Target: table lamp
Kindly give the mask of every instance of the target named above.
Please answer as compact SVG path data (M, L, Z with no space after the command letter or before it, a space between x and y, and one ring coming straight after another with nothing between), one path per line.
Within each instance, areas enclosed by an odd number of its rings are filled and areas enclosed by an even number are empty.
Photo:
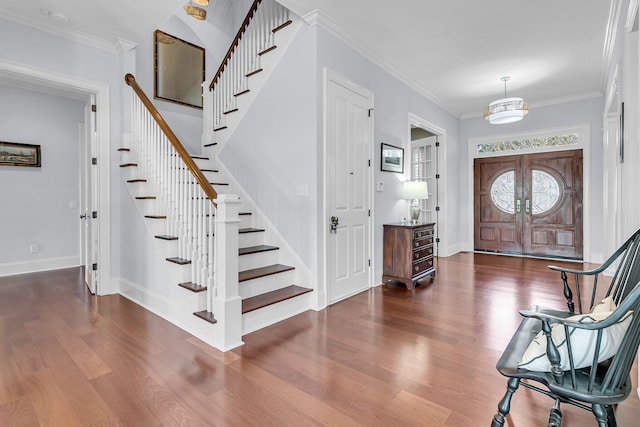
M419 199L428 199L428 189L427 182L423 181L406 181L403 183L402 196L403 199L413 200L411 204L411 223L417 223L419 218L420 212L420 206Z

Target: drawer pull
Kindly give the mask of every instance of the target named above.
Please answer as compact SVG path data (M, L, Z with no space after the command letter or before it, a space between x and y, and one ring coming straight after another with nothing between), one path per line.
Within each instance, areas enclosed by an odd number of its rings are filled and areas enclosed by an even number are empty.
M415 266L415 268L414 268L416 272L419 271L420 267L419 266Z

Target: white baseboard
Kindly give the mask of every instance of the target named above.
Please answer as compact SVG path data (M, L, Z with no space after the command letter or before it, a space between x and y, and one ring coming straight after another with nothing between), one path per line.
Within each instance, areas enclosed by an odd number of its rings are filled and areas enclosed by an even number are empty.
M70 257L64 257L44 259L11 263L0 264L0 277L22 274L61 269L66 268L77 267L81 265L81 261L80 256L72 256Z

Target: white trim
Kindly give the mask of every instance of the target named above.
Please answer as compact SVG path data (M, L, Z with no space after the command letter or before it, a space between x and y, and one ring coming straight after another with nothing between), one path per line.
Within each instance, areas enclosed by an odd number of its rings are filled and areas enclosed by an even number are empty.
M329 301L328 281L327 274L328 270L327 251L328 246L326 229L325 225L329 223L327 191L328 172L327 139L327 125L328 107L327 102L329 82L333 82L350 90L369 100L371 110L375 105L373 92L348 80L337 72L325 67L323 71L323 99L322 138L322 175L321 179L322 185L322 209L320 215L320 222L319 231L321 235L322 279L322 292L318 292L316 305L320 310L337 301ZM370 149L369 156L371 163L369 170L369 208L371 212L369 219L369 258L371 262L369 269L369 281L368 288L374 287L375 260L374 227L375 212L374 205L375 198L374 187L374 133L375 129L374 124L375 115L372 115L370 122Z
M0 58L0 74L4 73L17 76L24 81L47 87L52 87L77 94L82 93L86 94L88 99L90 94L95 94L98 114L97 139L99 155L97 169L99 194L98 205L99 212L98 223L98 280L100 288L96 291L100 295L112 293L110 285L111 267L111 209L110 176L110 109L109 86L101 83L78 79L72 76L9 61Z
M497 157L547 152L583 149L583 261L588 262L600 262L599 253L592 252L591 219L591 199L590 154L591 141L589 124L582 124L573 126L537 130L510 134L496 135L488 137L472 138L468 140L468 187L467 201L469 208L467 214L468 231L467 236L466 251L473 251L474 247L474 181L473 164L475 158ZM502 140L532 138L543 136L550 136L568 133L578 133L578 144L572 145L534 149L507 151L508 152L477 154L477 144L496 142Z
M639 6L639 0L631 0L629 4L625 25L625 28L628 33L634 32L637 29L634 29L635 24L637 23Z
M329 18L320 9L315 9L301 18L311 26L319 26L381 68L402 82L415 91L428 99L436 105L454 116L460 119L460 113L451 110L438 98L417 82L403 73L392 64L378 55L354 38L345 30Z
M438 161L438 173L440 176L438 183L438 204L440 211L437 215L438 236L441 240L438 244L438 256L447 257L453 254L448 246L447 231L448 233L446 216L447 208L446 192L447 184L447 164L446 160L447 142L447 131L443 128L436 125L414 114L408 113L408 129L409 135L408 140L410 145L411 141L410 134L412 124L432 133L438 137L439 147L435 149L438 154L437 163Z
M81 264L80 256L70 256L68 257L62 257L36 260L32 261L26 261L0 264L0 277L31 273L52 270L75 267L79 267Z
M603 53L603 59L601 72L600 85L601 86L603 93L606 87L608 74L612 63L616 40L616 35L620 19L623 0L612 0L611 3L607 23Z
M93 35L78 31L71 31L63 28L55 24L51 24L19 15L13 13L5 9L0 8L0 17L7 20L45 32L65 38L93 47L104 50L111 53L118 53L123 40L127 44L135 46L136 44L125 39L119 38L117 42L113 43Z

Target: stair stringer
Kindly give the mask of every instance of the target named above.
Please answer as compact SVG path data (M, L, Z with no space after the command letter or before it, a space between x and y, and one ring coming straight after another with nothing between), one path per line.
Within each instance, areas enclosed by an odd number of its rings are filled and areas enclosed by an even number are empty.
M191 277L191 270L190 265L182 266L170 263L165 259L175 255L175 243L159 240L154 237L158 234L164 234L165 227L158 224L158 220L143 218L150 212L147 204L151 203L155 204L154 213L165 213L166 209L160 198L152 202L145 200L135 200L136 196L149 193L159 194L158 186L149 176L146 183L127 184L126 179L137 178L130 172L122 171L121 176L135 206L140 218L145 225L146 237L144 243L146 247L153 247L152 251L144 254L149 266L155 270L154 283L144 285L121 278L118 279L118 293L128 299L170 322L212 346L216 347L215 337L218 324L211 324L197 317L192 313L206 309L206 292L195 293L178 286L178 283L189 281ZM127 147L130 136L126 134L123 139ZM152 290L150 286L167 291L162 293ZM125 159L130 154L123 154L121 158Z
M231 192L238 195L242 204L242 209L251 211L253 227L265 229L264 240L267 244L279 247L277 259L279 263L293 266L295 269L285 273L287 278L291 278L290 282L281 283L281 287L293 284L310 288L315 291L317 287L313 274L309 268L250 196L233 176L222 162L218 159L211 158L211 162L220 172L224 178L230 185ZM247 334L291 317L313 308L313 291L285 301L244 314L242 318L242 335ZM267 277L253 280L267 282ZM265 292L274 287L267 285ZM274 275L272 280L278 280L278 275ZM251 291L245 296L253 296Z
M249 92L237 98L237 111L226 116L226 129L214 132L212 123L213 109L213 98L206 81L203 85L204 100L203 119L204 132L202 137L204 149L203 153L207 153L206 145L215 143L217 151L221 152L225 145L230 140L238 126L242 121L244 116L275 69L277 64L282 58L304 23L300 17L290 12L289 17L293 23L274 34L274 44L277 48L263 55L260 59L263 71L248 78L248 84Z

